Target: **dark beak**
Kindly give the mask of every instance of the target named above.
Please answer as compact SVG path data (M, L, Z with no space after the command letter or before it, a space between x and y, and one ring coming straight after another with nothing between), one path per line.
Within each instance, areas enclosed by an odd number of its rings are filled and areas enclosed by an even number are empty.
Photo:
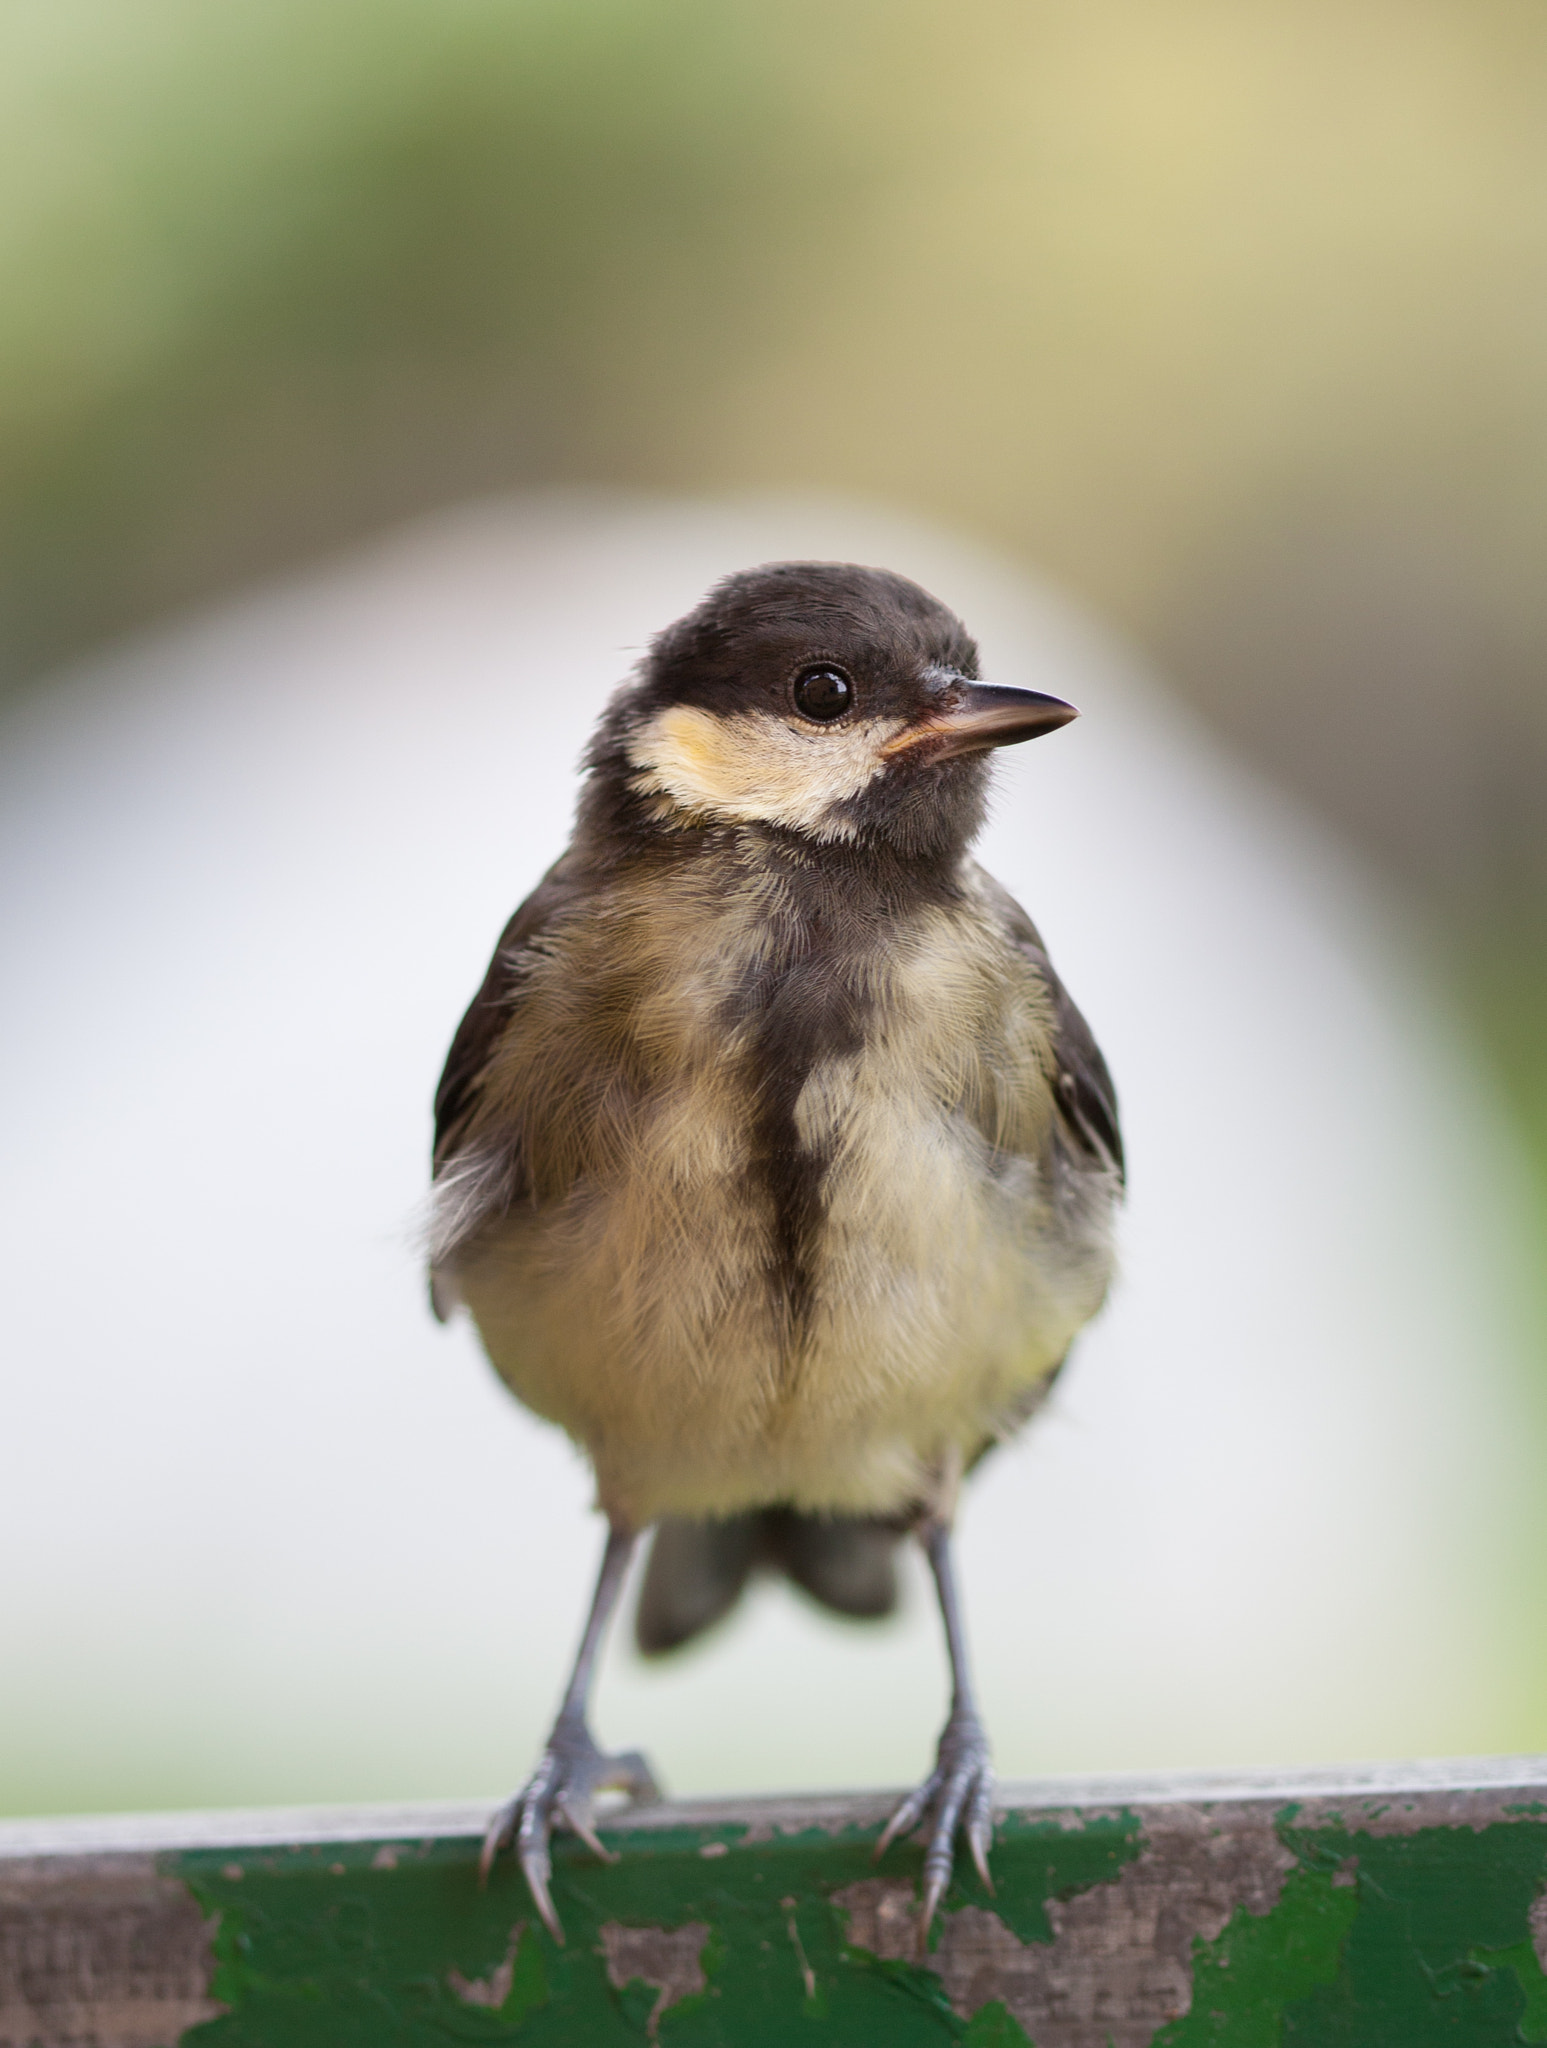
M933 761L1021 742L1062 727L1079 715L1076 708L1059 698L1035 691L978 683L960 685L951 698L904 729L882 749L889 756L920 748Z

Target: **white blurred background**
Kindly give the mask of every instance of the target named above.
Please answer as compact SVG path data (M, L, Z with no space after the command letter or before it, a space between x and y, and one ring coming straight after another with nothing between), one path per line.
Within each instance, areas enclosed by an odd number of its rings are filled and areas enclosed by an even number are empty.
M1005 756L984 858L1036 918L1116 1072L1133 1166L1122 1282L1031 1436L982 1468L961 1523L969 1618L1002 1773L1448 1753L1547 1746L1547 1685L1526 1612L1543 1431L1527 1369L1530 1188L1509 1127L1453 1032L1418 940L1350 856L1220 748L1131 658L1011 566L933 529L830 500L690 501L553 493L474 504L89 660L0 711L1 1126L0 1811L502 1793L525 1773L556 1700L602 1540L578 1455L504 1394L467 1328L430 1322L415 1244L438 1063L505 918L565 840L585 732L648 638L729 568L791 554L880 561L917 577L968 619L992 678L1066 693L1086 714L1068 733ZM674 1791L905 1782L924 1767L945 1698L937 1625L916 1571L902 1616L882 1628L843 1627L765 1584L722 1632L678 1661L646 1668L618 1630L598 1693L603 1737L646 1747Z

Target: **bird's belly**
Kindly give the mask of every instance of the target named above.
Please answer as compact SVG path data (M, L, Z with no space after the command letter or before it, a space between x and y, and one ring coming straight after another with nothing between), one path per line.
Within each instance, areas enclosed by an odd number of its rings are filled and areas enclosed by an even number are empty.
M603 1506L638 1524L664 1513L717 1514L782 1500L812 1510L894 1513L921 1499L949 1450L969 1456L1027 1405L1027 1396L1055 1367L1106 1287L1105 1247L1062 1228L1031 1161L997 1161L966 1119L850 1075L812 1075L797 1111L797 1131L821 1163L818 1210L794 1296L780 1259L778 1214L747 1148L746 1120L700 1101L698 1116L666 1115L613 1172L586 1180L555 1208L517 1213L462 1271L459 1285L497 1369L524 1403L565 1427L592 1455Z
M833 1076L814 1075L804 1104L814 1131L830 1131L832 1158L824 1184L824 1222L810 1314L782 1439L789 1479L786 1496L802 1507L886 1511L923 1498L931 1474L953 1448L968 1457L1027 1412L1027 1395L1047 1380L1105 1293L1110 1257L1103 1215L1093 1233L1059 1205L1033 1160L996 1155L971 1121L912 1094L905 1073L875 1061L855 1075L853 1088L833 1088Z

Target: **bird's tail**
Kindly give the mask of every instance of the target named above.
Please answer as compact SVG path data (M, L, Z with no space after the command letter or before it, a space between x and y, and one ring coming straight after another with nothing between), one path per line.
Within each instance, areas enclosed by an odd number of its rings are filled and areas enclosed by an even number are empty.
M824 1606L851 1618L879 1619L893 1612L897 1602L896 1547L904 1530L897 1522L801 1514L787 1508L770 1508L719 1520L664 1519L656 1528L635 1618L636 1643L645 1655L659 1655L683 1645L731 1611L755 1569L780 1571Z

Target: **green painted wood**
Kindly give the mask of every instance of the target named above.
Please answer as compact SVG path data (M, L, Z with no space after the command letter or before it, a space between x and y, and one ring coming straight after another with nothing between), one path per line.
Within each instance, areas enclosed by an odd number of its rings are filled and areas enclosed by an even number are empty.
M708 2044L965 2044L985 2048L1421 2048L1547 2041L1547 1759L1495 1763L1235 1779L1115 1780L1010 1788L1000 1817L992 1898L968 1871L955 1885L923 1957L913 1947L919 1844L898 1844L878 1869L871 1857L884 1797L672 1805L623 1817L605 1832L619 1859L603 1865L572 1840L557 1845L554 1890L570 1939L560 1948L540 1928L508 1859L481 1892L474 1876L480 1807L0 1826L0 2048L93 2041L103 2048L427 2048L431 2043Z

